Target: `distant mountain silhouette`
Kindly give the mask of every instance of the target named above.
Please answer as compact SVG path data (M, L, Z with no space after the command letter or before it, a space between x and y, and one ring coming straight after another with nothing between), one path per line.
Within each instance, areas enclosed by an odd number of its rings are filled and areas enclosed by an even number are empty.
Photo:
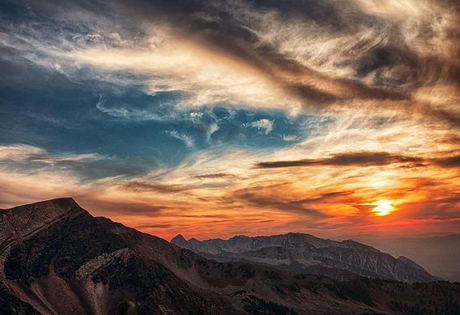
M402 282L377 280L355 276L352 280L340 281L317 275L301 275L258 264L234 262L221 262L203 257L154 236L142 233L105 218L95 218L83 209L70 197L21 206L6 210L0 210L0 315L47 315L182 314L252 315L362 314L457 314L460 310L460 284L437 282L411 284Z
M360 242L370 245L396 256L404 255L423 265L429 272L446 280L460 282L460 234L455 235L420 237L383 238L366 236L356 237Z
M427 272L419 265L407 258L403 257L395 258L372 247L349 240L340 242L318 238L308 234L290 233L284 235L264 236L256 237L236 236L228 240L216 239L201 241L194 239L187 241L180 235L176 236L171 242L179 246L193 251L198 254L221 261L240 261L257 263L271 266L296 273L311 273L320 274L340 279L349 279L353 274L367 277L408 282L426 282L439 280Z

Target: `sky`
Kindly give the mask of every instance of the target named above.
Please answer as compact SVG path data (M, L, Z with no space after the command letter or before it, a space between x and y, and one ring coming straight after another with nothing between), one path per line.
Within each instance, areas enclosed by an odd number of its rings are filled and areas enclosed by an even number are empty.
M454 0L94 0L0 0L0 209L70 195L94 216L104 216L147 233L170 239L179 233L200 239L238 235L267 235L302 231L323 237L368 234L387 236L411 236L430 233L454 233L460 231L460 3Z

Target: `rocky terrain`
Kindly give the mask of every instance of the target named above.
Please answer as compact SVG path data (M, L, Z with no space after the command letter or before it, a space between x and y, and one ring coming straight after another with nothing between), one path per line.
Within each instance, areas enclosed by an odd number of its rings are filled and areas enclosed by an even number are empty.
M412 259L423 265L429 272L446 280L460 282L460 234L453 235L439 236L424 236L411 238L407 237L395 238L368 236L354 236L354 238L365 244L369 245L394 255L403 255Z
M291 233L284 235L280 235L255 237L237 236L228 240L216 239L201 241L194 239L186 240L180 235L176 236L171 242L181 247L193 251L198 254L221 261L243 261L263 264L297 273L312 273L325 275L341 279L348 279L354 275L358 275L367 277L408 282L426 282L439 280L437 278L429 274L424 268L404 256L395 258L372 247L349 240L340 242L318 238L311 235L298 233Z
M430 282L413 284L359 277L350 280L340 281L319 275L297 274L264 265L241 262L221 262L203 257L159 238L139 232L104 218L94 218L71 198L62 198L0 211L0 314L85 315L140 314L262 314L267 315L292 314L460 314L460 284L445 282Z

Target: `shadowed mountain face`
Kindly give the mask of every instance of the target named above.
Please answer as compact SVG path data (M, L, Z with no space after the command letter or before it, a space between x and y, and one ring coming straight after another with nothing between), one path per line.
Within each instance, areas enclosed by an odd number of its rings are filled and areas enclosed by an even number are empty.
M322 239L307 234L289 233L290 234L264 237L253 237L237 236L228 240L216 239L206 240L201 242L195 239L187 241L180 235L174 238L171 242L179 246L193 251L199 254L222 261L243 261L263 264L298 273L317 273L337 278L348 278L354 274L368 277L409 282L420 282L437 281L436 277L432 276L421 267L409 259L404 257L395 258L388 254L380 252L374 248L350 240L339 242Z
M409 310L423 314L457 314L460 310L460 285L446 282L438 282L413 284L356 277L352 280L340 281L317 275L296 274L257 264L233 262L220 262L202 257L159 238L139 232L104 218L94 218L71 199L58 199L0 211L0 314L84 315L139 314L259 314L269 315L286 314L407 314Z

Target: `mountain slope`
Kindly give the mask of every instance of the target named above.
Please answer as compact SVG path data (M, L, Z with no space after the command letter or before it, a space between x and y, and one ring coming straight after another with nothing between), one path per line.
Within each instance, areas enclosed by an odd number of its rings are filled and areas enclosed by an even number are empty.
M7 228L3 230L1 242L4 269L3 278L4 282L11 292L43 314L114 314L117 304L126 298L134 302L139 313L151 312L161 314L164 308L178 313L187 312L191 314L214 314L217 308L222 307L220 299L204 298L205 295L193 289L164 266L155 260L147 260L127 246L127 242L121 237L108 230L70 199L61 199L13 209L3 214L2 218Z
M256 315L299 314L405 314L408 308L445 314L459 310L460 294L460 285L443 282L411 285L397 282L379 281L363 278L342 282L319 276L294 274L264 266L234 262L228 263L207 259L153 236L144 234L104 218L94 218L71 199L58 199L0 211L0 314L45 315L104 315L115 314L120 305L128 309L128 314L251 314Z
M365 244L372 246L396 256L403 255L412 259L421 264L431 273L447 280L460 282L460 234L454 235L429 237L411 238L389 238L367 237L363 236L355 238Z
M404 257L395 258L388 254L382 253L374 248L350 240L339 242L317 238L311 235L298 233L288 233L290 234L261 237L253 237L237 236L228 240L216 239L206 240L201 242L195 239L187 241L180 234L170 242L205 256L223 261L244 261L264 264L299 273L319 273L331 276L335 273L342 277L346 277L346 272L368 277L409 282L425 282L438 280L414 262Z

